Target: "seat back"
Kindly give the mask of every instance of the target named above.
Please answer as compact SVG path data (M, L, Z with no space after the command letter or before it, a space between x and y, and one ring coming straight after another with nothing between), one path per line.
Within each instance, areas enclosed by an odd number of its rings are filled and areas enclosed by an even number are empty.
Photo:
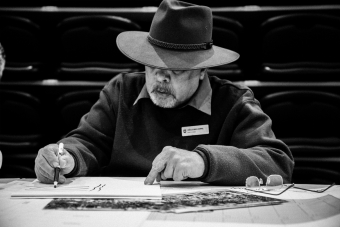
M59 53L60 66L58 70L58 78L65 80L108 80L120 72L125 71L136 71L140 69L141 65L134 62L120 52L116 44L116 38L118 34L124 31L135 30L141 30L139 25L128 19L116 16L98 15L89 15L87 16L80 16L67 18L58 24L57 29L60 44Z
M64 135L77 127L79 123L82 116L89 112L94 103L99 99L100 90L86 90L82 91L70 92L65 94L59 97L57 100L56 106L59 112L59 128L60 132L59 133L62 138Z
M295 160L295 183L304 182L308 179L303 178L307 170L312 170L309 174L317 173L319 177L328 172L333 172L332 176L340 176L340 171L339 167L340 163L340 135L339 131L340 125L340 96L335 94L320 91L300 90L294 90L270 94L264 97L260 100L263 111L271 117L273 123L272 127L276 136L281 139L289 146ZM315 177L309 176L311 181L315 181ZM340 179L333 179L334 182L339 181Z
M243 32L243 28L242 24L235 20L228 18L215 15L213 17L213 43L218 46L232 50L240 54L241 46L241 41ZM229 64L210 68L208 70L209 75L214 75L224 79L235 81L242 80L244 79L242 70L240 64L240 60L235 61Z
M334 183L339 184L340 182L340 173L337 171L330 170L321 168L307 167L295 167L294 170L293 175L292 182L296 183L305 184L330 184Z
M0 16L0 42L6 53L6 64L2 80L6 81L29 80L41 79L41 74L43 63L43 57L41 33L40 27L29 19L17 16Z
M302 13L290 14L278 16L269 19L261 25L262 41L262 69L261 80L270 80L274 81L278 80L293 81L339 80L340 66L340 58L339 54L340 48L340 17L318 14Z
M19 91L7 90L0 90L0 121L1 125L0 130L0 136L8 136L13 138L17 137L19 139L20 137L27 138L41 134L41 103L39 99L28 93L23 92Z
M304 90L293 90L289 91L286 91L269 94L261 99L261 105L263 109L273 120L273 128L276 135L281 138L294 138L298 137L313 138L320 138L339 137L340 135L338 131L340 124L340 96L335 94L320 91Z
M26 166L20 165L11 164L7 165L5 162L4 165L0 170L0 178L36 178L36 175L34 169ZM6 161L5 159L4 161Z
M3 166L8 166L17 165L33 170L34 166L34 160L38 151L44 143L43 128L41 117L41 101L28 93L10 90L10 91L1 90L0 93L0 149L3 154Z

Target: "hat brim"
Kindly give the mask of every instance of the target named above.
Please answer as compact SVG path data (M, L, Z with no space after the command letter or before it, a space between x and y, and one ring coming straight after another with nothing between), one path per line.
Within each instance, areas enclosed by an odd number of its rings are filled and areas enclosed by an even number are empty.
M141 64L157 68L176 70L188 70L206 68L227 64L239 59L239 54L233 51L213 45L211 49L205 50L184 51L172 50L163 48L150 44L148 40L147 41L148 32L134 31L128 31L118 34L116 41L118 47L122 53L131 59Z

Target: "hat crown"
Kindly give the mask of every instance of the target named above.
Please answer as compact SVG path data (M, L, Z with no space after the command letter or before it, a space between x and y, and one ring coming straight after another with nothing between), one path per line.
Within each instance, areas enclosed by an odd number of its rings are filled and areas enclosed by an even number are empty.
M176 70L188 70L199 69L218 66L232 62L239 58L239 54L227 49L212 44L212 36L213 20L211 8L204 6L194 5L189 3L173 0L163 0L155 14L149 32L139 31L126 31L119 34L116 39L118 47L127 57L141 64L157 68Z
M160 5L154 17L151 25L149 34L152 38L162 42L177 44L198 44L210 42L212 41L212 13L210 8L205 6L201 6L179 1L165 0Z

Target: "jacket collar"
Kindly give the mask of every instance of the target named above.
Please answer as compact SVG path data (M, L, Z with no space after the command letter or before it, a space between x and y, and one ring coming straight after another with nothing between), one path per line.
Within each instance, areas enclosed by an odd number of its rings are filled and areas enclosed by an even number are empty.
M212 91L209 79L208 78L208 74L205 74L204 78L201 82L198 89L194 94L190 100L186 105L192 106L198 110L203 112L209 115L211 115L211 105ZM149 94L146 88L146 87L145 83L144 85L133 105L135 105L140 99L145 98L150 98Z

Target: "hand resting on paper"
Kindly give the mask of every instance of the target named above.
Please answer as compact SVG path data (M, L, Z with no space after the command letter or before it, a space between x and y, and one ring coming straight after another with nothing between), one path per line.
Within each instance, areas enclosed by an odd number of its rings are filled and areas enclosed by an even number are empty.
M204 172L205 168L204 161L202 157L198 153L185 150L169 146L163 148L161 153L157 155L152 164L152 168L143 184L151 185L156 179L159 183L160 180L165 180L171 178L176 181L180 181L189 178L197 178L202 176Z
M73 169L75 165L74 159L70 153L67 150L63 149L62 153L58 155L58 144L51 144L46 146L39 150L38 154L35 160L35 172L37 177L40 182L45 183L53 183L54 177L54 168L60 166L61 169L58 183L64 183L66 178L62 175L70 173Z

